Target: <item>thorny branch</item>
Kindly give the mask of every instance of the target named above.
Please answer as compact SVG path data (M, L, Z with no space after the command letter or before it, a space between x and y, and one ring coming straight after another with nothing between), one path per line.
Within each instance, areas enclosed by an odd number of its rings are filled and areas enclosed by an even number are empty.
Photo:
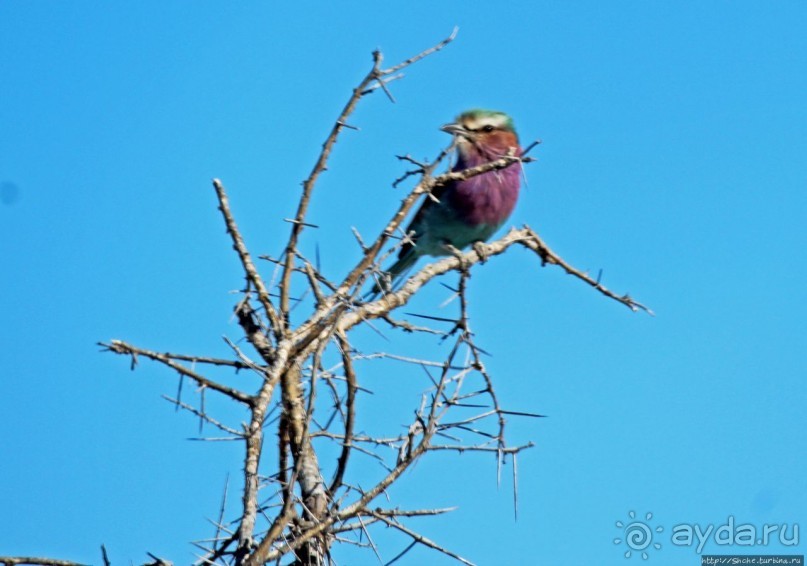
M366 76L353 91L352 95L341 112L324 144L310 175L303 183L303 191L292 226L292 230L285 253L285 261L282 282L280 286L281 300L281 311L285 317L288 325L290 283L298 240L301 233L313 190L320 175L326 169L328 159L340 133L348 125L348 119L355 109L360 99L371 92L367 87L374 83L378 84L389 94L386 84L399 71L413 64L427 56L438 51L450 43L456 37L456 28L450 36L435 46L388 69L382 69L383 55L379 50L373 51L373 66Z
M182 376L190 378L201 387L208 388L247 405L252 405L252 400L250 396L235 388L224 385L205 377L189 368L179 364L171 354L163 354L140 348L119 340L112 340L111 342L97 344L108 350L118 354L129 355L132 359L132 370L136 367L138 357L141 356L161 363L171 368Z
M219 202L219 208L224 218L227 230L232 239L234 248L238 254L246 274L248 284L247 288L254 286L257 291L259 300L264 309L272 327L275 337L279 340L282 330L281 321L277 312L270 299L269 293L252 260L230 210L229 203L224 187L219 180L214 179L213 183Z
M402 76L400 71L448 45L454 38L456 29L446 40L386 70L380 51L373 52L372 68L352 92L329 133L304 183L283 256L271 260L279 271L279 284L266 283L251 255L232 214L224 185L217 179L213 183L227 231L247 281L233 312L247 343L251 345L259 358L253 361L238 342L226 338L234 359L153 352L116 339L100 345L112 352L132 358L132 368L141 357L157 362L196 384L201 391L212 390L247 407L250 418L239 426L208 415L204 405L196 408L177 398L170 401L244 444L241 512L231 521L224 521L222 501L214 538L194 543L203 553L196 564L259 565L287 558L297 565L331 564L331 547L340 540L370 546L380 560L382 551L371 541L369 529L383 525L399 532L412 543L387 563L395 562L416 544L428 547L469 565L468 560L415 531L404 522L410 517L441 514L451 509L387 510L372 506L414 463L430 452L451 451L495 454L498 469L533 444L508 445L505 436L506 417L541 417L535 413L503 409L495 390L494 380L483 363L484 353L471 331L467 289L470 269L517 244L534 252L543 265L554 265L632 310L652 311L627 295L619 295L559 257L530 227L514 228L498 240L423 266L397 289L367 302L360 295L390 252L385 249L419 200L444 184L532 160L524 155L509 154L479 167L435 175L438 166L446 160L449 150L442 150L431 163L401 158L417 168L404 177L420 176L374 241L365 242L357 235L361 250L355 265L340 278L326 277L317 261L306 260L299 247L314 189L344 128L357 129L348 122L360 100L377 89L393 98L388 85ZM365 366L369 363L412 368L419 402L403 434L392 423L363 422L358 407L359 397L369 395ZM449 350L444 358L433 359L392 352L362 353L350 331L365 324L374 329L373 320L382 318L395 332L436 334ZM431 324L451 324L447 330L412 323L399 311L429 281L450 271L459 271L459 312L456 317L418 316ZM361 463L365 474L368 462L379 465L375 483L368 488L358 487L350 472ZM297 324L291 319L294 306L311 308ZM264 450L271 438L277 439L276 450ZM203 366L210 376L198 372L196 365Z

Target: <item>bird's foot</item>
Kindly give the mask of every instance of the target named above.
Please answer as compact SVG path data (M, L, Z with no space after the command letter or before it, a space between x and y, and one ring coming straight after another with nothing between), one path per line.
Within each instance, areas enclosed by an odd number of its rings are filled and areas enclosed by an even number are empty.
M472 243L472 247L479 257L480 263L484 264L490 256L487 246L484 242L480 241Z
M459 266L461 272L467 272L471 266L471 262L466 259L462 251L451 244L447 243L443 243L443 246L449 254L455 257L459 260L460 265Z

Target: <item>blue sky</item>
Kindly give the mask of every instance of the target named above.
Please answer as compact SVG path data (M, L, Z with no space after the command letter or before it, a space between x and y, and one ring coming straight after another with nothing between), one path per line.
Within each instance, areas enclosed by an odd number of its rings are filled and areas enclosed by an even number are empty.
M418 464L392 492L400 506L460 506L453 515L415 523L424 534L480 564L633 564L615 521L626 522L630 511L663 530L647 564L699 564L696 549L671 543L675 525L770 524L807 525L806 427L807 263L802 242L807 214L807 6L800 2L512 2L499 6L450 2L390 6L373 3L121 2L0 2L0 259L0 385L0 554L48 555L98 564L103 542L114 564L143 563L147 550L183 565L194 558L188 541L210 536L228 470L236 483L242 460L234 444L190 442L198 423L159 398L176 391L174 376L145 362L133 374L124 359L100 352L95 342L118 337L148 348L195 353L226 354L221 336L240 337L230 315L242 277L216 209L210 178L222 178L252 252L279 254L300 187L328 130L378 46L392 64L435 43L459 26L459 37L445 51L407 70L405 79L394 84L395 105L378 93L364 100L337 147L312 204L306 250L320 247L324 268L336 277L356 259L350 225L367 235L377 234L403 195L389 185L405 168L394 155L433 156L449 140L437 128L467 107L493 107L512 114L523 141L542 139L511 225L530 224L571 264L603 274L605 284L651 305L657 317L634 314L518 249L475 269L471 283L472 321L507 408L549 415L540 421L510 421L511 442L534 440L536 447L519 458L519 520L513 521L511 469L498 490L493 458L442 455ZM368 365L362 383L378 393L360 404L366 424L397 410L405 415L422 387L405 372L384 375ZM703 553L805 553L806 542L795 547L706 545ZM419 312L439 312L447 291L435 284L416 302ZM392 559L409 541L380 532L384 559ZM373 564L373 555L338 549L339 564ZM403 563L450 564L439 554L415 551ZM394 346L410 353L438 346L415 341Z

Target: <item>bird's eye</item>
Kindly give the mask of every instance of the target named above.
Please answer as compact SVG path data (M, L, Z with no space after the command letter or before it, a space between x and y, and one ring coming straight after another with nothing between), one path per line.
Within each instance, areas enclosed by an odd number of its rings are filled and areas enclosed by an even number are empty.
M495 128L491 125L485 125L482 129L483 131L488 133L494 131Z

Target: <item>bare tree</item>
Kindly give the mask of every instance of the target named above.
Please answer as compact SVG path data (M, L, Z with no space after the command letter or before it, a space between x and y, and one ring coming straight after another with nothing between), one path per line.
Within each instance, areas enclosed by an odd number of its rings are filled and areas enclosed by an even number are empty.
M258 565L285 559L296 565L329 564L334 543L353 543L377 551L370 532L376 525L391 528L412 541L390 564L416 545L423 545L466 564L471 562L410 528L408 518L446 513L452 509L380 507L376 500L415 462L434 451L483 452L495 454L499 472L506 458L511 458L515 474L517 455L533 444L509 445L505 437L506 418L541 416L502 408L470 326L466 288L471 267L518 244L534 252L543 265L554 265L634 311L648 309L628 296L617 295L555 254L530 227L513 228L499 239L424 265L396 289L371 297L365 290L383 274L382 263L406 240L400 226L416 203L444 184L529 161L528 148L520 155L511 154L473 169L435 174L450 154L446 149L428 163L401 156L413 169L397 180L418 179L380 234L372 242L365 242L356 231L358 261L351 270L335 279L323 273L318 262L302 254L300 246L313 193L338 138L360 100L379 89L390 97L389 84L403 76L400 71L447 46L454 38L454 32L446 40L392 67L384 68L382 54L374 51L372 68L353 91L330 132L303 187L284 252L280 258L262 257L276 274L267 284L236 224L223 183L213 180L221 214L246 278L233 312L250 351L225 337L233 355L228 358L160 352L117 340L100 344L110 352L130 357L133 369L142 358L167 366L184 382L190 379L201 392L197 403L186 403L180 396L165 398L244 446L241 510L236 518L225 517L224 502L215 524L215 537L194 543L199 549L198 564ZM385 430L357 431L357 398L364 393L356 362L375 359L396 360L422 375L428 384L402 434ZM374 320L401 332L435 334L444 342L445 358L435 361L386 352L362 353L352 342L351 332L360 327L374 327ZM431 279L451 271L459 272L459 286L452 290L458 306L456 318L396 315ZM246 409L248 420L239 426L220 421L204 407L207 392L224 397ZM364 489L351 479L351 464L357 457L370 458L381 464L373 486ZM0 557L0 564L65 564L69 562ZM253 377L251 388L232 378L240 371ZM169 564L153 555L154 564Z

